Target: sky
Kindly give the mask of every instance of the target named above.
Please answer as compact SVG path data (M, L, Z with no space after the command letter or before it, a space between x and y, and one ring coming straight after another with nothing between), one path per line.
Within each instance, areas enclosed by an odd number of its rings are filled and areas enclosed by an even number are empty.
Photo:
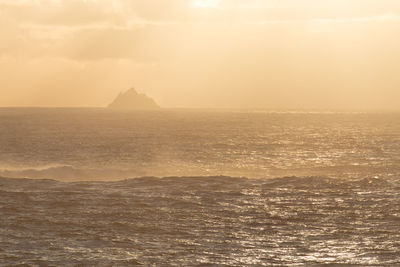
M91 107L106 106L121 92L133 87L155 99L162 107L223 108L312 109L399 109L400 91L400 1L395 0L108 0L0 0L0 106L68 106Z

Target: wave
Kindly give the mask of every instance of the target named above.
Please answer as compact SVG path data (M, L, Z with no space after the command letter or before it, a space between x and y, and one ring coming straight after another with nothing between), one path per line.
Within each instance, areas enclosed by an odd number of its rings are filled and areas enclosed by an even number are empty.
M193 188L204 187L208 187L214 190L218 188L232 188L254 186L266 188L286 188L292 190L335 189L333 190L342 189L367 188L376 189L400 189L400 178L379 178L375 177L367 178L351 178L343 179L319 176L308 176L300 177L296 176L269 178L253 178L225 176L178 176L162 177L146 176L133 178L114 180L95 180L63 181L52 179L18 178L0 176L0 189L9 186L16 186L21 189L23 188L30 189L43 186L48 189L52 187L58 188L70 185L78 186L101 185L105 186L110 185L120 188L125 187L150 186L172 186Z
M67 180L71 181L84 180L118 180L136 176L137 171L135 170L104 169L77 168L73 166L69 165L52 165L48 166L44 166L35 168L22 168L0 169L0 176L4 177L15 178L23 178L44 179L48 179Z
M214 171L189 168L191 166L182 167L178 170L172 167L160 166L154 166L145 168L137 166L129 168L106 167L79 167L70 165L54 164L44 166L34 167L12 168L4 166L0 166L0 177L42 179L52 179L60 181L118 181L138 177L212 177L224 176L225 177L246 177L250 179L257 179L273 181L275 179L290 181L291 177L295 177L297 185L303 183L303 179L308 179L306 183L312 179L316 179L321 183L324 181L335 181L335 183L342 180L346 181L367 181L366 184L370 183L375 184L379 181L383 181L396 179L398 171L393 169L391 173L388 173L383 170L369 168L363 171L343 171L341 166L338 166L339 170L329 168L318 168L296 169L289 170L281 169L274 169L266 172L265 176L262 172L240 171Z

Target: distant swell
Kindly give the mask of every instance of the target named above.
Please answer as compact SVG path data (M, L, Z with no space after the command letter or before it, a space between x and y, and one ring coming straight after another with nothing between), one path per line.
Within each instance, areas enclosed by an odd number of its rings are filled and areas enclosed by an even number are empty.
M198 184L202 184L203 186L210 185L220 184L228 188L233 185L238 186L252 185L257 186L267 186L270 188L286 187L294 189L305 189L309 190L321 188L331 188L337 190L341 188L368 188L379 189L386 188L395 189L400 188L400 178L382 178L374 177L358 179L353 179L349 178L345 179L313 176L299 177L294 176L271 178L259 178L233 177L219 175L221 176L183 176L159 177L147 176L134 178L122 179L111 181L84 181L86 180L64 182L51 179L20 178L0 176L1 186L10 185L14 185L23 189L26 184L30 185L34 184L39 185L44 184L48 185L51 184L56 185L71 186L82 183L92 183L96 185L119 185L128 187L138 185L143 186L162 185L169 186L174 185L178 187L191 186ZM53 168L42 171L30 170L20 172L23 173L40 173L44 172L50 174L56 172L56 176L60 176L60 170L64 170L72 176L77 173L80 174L84 173L69 167L61 167L59 168ZM47 186L45 189L49 189Z

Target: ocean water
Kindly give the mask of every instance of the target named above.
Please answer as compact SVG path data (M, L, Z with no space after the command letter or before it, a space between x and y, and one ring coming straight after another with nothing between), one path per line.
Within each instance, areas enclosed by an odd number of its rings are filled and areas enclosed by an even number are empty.
M210 110L117 111L103 109L17 109L0 109L0 177L0 212L0 265L51 266L125 266L137 265L152 266L347 266L396 266L400 264L400 114L390 113L279 112Z

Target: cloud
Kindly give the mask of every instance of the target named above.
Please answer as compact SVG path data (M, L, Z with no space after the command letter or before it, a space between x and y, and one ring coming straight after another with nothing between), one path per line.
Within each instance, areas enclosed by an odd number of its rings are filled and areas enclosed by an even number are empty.
M124 18L118 11L116 8L113 8L117 2L111 1L115 4L107 4L102 1L94 1L72 0L65 1L45 0L39 0L35 1L4 1L0 2L0 9L2 10L2 14L12 18L19 24L31 24L54 25L84 25L102 22L108 22L116 24L123 22Z
M272 19L248 21L248 23L255 24L263 25L284 24L303 24L318 23L327 24L325 23L340 24L366 23L377 22L400 22L400 15L392 13L387 13L385 14L379 14L371 16L361 17L350 17L328 18L323 18L301 19L288 19L276 20Z
M391 13L387 13L385 14L379 14L371 16L361 17L338 18L334 19L328 18L321 18L311 20L314 22L329 23L358 23L379 22L396 22L400 21L400 15L398 14Z

